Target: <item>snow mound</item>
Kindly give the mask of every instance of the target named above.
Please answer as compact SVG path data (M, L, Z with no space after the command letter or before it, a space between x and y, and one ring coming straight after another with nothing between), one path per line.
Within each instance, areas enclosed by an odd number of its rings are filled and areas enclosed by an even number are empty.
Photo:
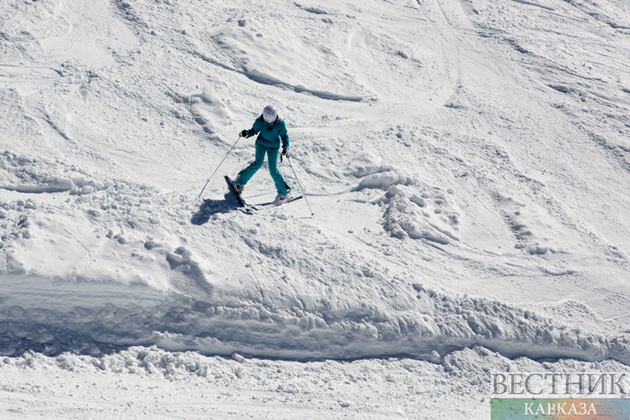
M70 177L62 175L60 165L34 159L27 156L19 156L6 150L0 157L0 164L3 169L4 181L4 185L0 185L0 188L7 190L28 193L50 193L70 191L75 188L75 185Z
M204 92L198 95L193 95L191 99L191 111L197 123L202 126L205 132L212 134L224 129L232 124L232 117L231 113L223 100L216 95Z
M453 297L438 293L417 283L399 289L398 293L407 297L391 307L359 302L338 307L327 299L309 300L309 295L296 295L293 303L281 307L276 300L227 298L225 286L210 286L198 264L186 249L179 248L165 258L182 276L181 291L164 294L140 284L130 288L111 284L46 282L41 279L5 277L2 286L1 331L0 351L6 355L18 355L29 350L55 355L68 351L84 354L98 354L134 345L155 345L170 351L194 350L207 355L229 355L235 352L252 356L302 360L402 356L437 361L454 350L478 345L494 350L508 357L526 356L533 359L566 357L594 361L610 358L626 363L630 363L630 339L625 335L608 337L575 327L562 325L533 311L486 299ZM381 281L379 273L364 269L365 282ZM66 304L69 292L77 299L75 305ZM274 294L273 290L259 290L262 295ZM244 290L244 296L255 290ZM151 242L149 248L160 247Z
M393 165L384 163L382 157L377 156L372 152L364 152L354 157L348 165L344 173L345 176L352 176L358 178L364 177L385 172L389 172L395 170Z
M449 194L437 189L421 192L416 191L413 187L407 187L399 185L393 185L388 188L386 194L376 202L384 209L383 220L383 227L391 236L401 239L409 238L414 239L423 239L440 244L446 245L453 241L459 241L457 234L460 215Z
M513 233L517 241L514 247L518 249L522 249L533 255L543 255L548 252L555 253L570 253L568 244L573 245L580 242L580 238L573 238L567 235L566 228L547 212L540 209L533 203L528 205L502 193L496 192L495 198L508 226ZM564 239L568 245L558 243Z
M465 418L471 412L491 415L487 396L492 393L493 374L504 372L535 372L543 374L565 374L569 372L608 373L625 371L625 367L614 361L593 363L568 360L538 362L523 358L511 360L480 346L453 352L444 358L440 365L406 358L392 358L376 360L296 362L247 358L235 352L229 357L207 357L194 352L169 352L153 347L132 347L114 354L94 355L78 355L68 352L52 357L30 352L18 357L0 359L0 371L4 379L3 390L8 407L5 418L35 417L43 411L54 418L81 417L126 417L131 418L232 416L255 417L280 415L285 418L328 419L332 417L351 417L371 419L416 417L421 418ZM619 380L622 389L628 389L628 377ZM404 413L398 402L405 398Z
M359 184L354 187L351 191L376 190L386 190L391 186L397 184L409 185L414 182L411 178L400 171L397 171L393 165L385 163L382 158L377 156L372 152L364 152L353 157L341 175L345 177L360 178Z

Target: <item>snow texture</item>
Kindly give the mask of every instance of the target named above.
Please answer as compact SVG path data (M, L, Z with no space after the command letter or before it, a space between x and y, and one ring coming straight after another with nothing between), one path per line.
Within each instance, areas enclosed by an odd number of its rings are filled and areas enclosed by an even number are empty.
M220 417L225 418L488 418L491 372L627 372L630 364L630 259L630 5L621 1L518 0L336 1L203 2L188 0L95 0L87 4L56 0L13 0L0 3L0 312L0 418ZM307 199L246 215L226 188L222 175L234 176L254 158L254 139L238 139L268 104L275 106L289 131L292 158L278 166L293 190ZM251 204L270 203L276 192L265 165L247 185L243 197Z

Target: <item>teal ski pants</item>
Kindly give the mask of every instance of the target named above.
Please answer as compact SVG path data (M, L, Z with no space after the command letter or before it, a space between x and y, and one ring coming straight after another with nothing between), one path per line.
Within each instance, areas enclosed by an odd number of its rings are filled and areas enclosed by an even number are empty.
M245 185L262 166L266 155L267 155L268 159L269 172L274 181L278 194L287 194L290 188L285 182L277 166L279 149L270 149L260 145L257 142L256 146L255 161L243 170L239 172L237 180L240 184Z

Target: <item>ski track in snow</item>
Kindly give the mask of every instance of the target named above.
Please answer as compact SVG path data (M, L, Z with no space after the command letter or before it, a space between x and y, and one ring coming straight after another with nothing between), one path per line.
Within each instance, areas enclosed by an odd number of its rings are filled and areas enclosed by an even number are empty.
M440 0L424 2L275 2L269 10L254 4L102 0L90 7L61 2L14 2L1 4L0 110L6 122L0 130L0 352L4 357L0 370L17 383L27 369L46 369L90 375L125 374L133 382L156 374L176 382L213 376L214 384L247 382L254 395L263 376L271 388L308 412L297 396L308 380L317 395L324 395L309 367L354 383L355 391L342 387L345 400L322 399L317 418L331 401L354 414L406 418L399 405L363 406L358 391L381 393L388 383L402 384L410 378L376 374L384 387L371 389L356 376L371 358L391 369L430 375L440 392L448 393L445 380L459 380L462 399L470 389L477 399L488 382L487 370L516 366L538 369L625 369L630 360L628 327L630 231L628 223L630 168L630 9L623 2ZM267 102L276 106L289 129L295 174L285 162L279 167L295 191L300 183L316 215L311 218L305 200L244 215L222 181L222 172L233 176L253 159L253 140L243 139L225 156L240 129L249 128ZM266 164L244 190L247 203L266 203L275 196ZM299 371L303 379L272 378L272 369ZM200 201L197 197L207 175L226 158ZM253 395L233 389L237 396L224 402L227 410ZM424 389L409 390L407 395L430 393ZM4 393L19 389L3 383Z

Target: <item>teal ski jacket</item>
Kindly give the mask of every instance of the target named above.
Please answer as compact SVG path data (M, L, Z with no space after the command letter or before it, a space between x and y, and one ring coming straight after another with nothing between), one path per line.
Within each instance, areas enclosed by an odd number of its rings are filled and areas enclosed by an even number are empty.
M248 130L248 137L258 134L256 141L256 143L269 149L279 149L281 145L288 148L289 146L289 139L287 130L284 122L281 118L277 118L275 122L271 124L265 122L261 116L255 120L252 128Z

